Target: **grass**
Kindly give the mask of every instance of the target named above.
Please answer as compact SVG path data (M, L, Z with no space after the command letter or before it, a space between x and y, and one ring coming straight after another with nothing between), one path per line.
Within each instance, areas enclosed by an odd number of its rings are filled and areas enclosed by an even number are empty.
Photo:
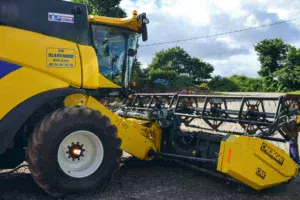
M297 90L299 91L295 91L288 94L299 94L300 96L300 90Z

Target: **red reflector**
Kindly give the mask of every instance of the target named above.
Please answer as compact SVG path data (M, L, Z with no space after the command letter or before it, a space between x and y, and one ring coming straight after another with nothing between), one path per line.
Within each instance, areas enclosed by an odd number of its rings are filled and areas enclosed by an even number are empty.
M232 151L231 148L229 148L228 153L228 165L230 163Z

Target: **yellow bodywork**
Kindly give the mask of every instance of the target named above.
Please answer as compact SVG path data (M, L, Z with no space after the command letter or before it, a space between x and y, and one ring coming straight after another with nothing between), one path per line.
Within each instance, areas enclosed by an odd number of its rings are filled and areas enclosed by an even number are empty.
M118 136L122 141L121 148L127 152L141 159L145 160L152 159L146 155L150 149L157 151L160 151L161 131L157 122L152 122L140 120L132 119L125 119L119 116L112 112L108 109L102 104L98 101L92 97L81 94L75 94L67 96L64 102L65 106L86 106L93 109L97 110L110 119L111 123L117 127Z
M98 62L96 54L94 48L89 46L79 45L78 45L82 60L82 67L83 83L82 87L88 89L109 88L120 88L122 87L112 82L105 77L100 73L99 72Z
M21 66L22 68L11 73L0 80L0 96L6 96L1 101L0 119L2 119L9 111L22 102L31 97L40 93L54 89L63 88L71 86L77 88L93 89L108 88L120 88L122 87L112 82L99 73L98 62L95 50L90 46L79 45L75 43L33 32L0 25L0 60ZM132 18L126 19L118 19L94 16L89 17L90 22L110 25L122 27L137 31L141 25L141 22L137 21L135 14ZM57 60L50 56L54 54L70 55L73 57L62 60Z
M31 97L40 93L48 91L53 89L64 88L71 86L77 88L93 89L104 88L122 88L101 75L98 70L98 63L96 54L93 48L89 46L79 45L75 43L60 39L43 35L41 34L9 27L4 26L0 26L0 60L19 65L21 68L0 79L0 96L4 97L1 102L0 119L2 119L8 112L19 104ZM70 55L74 58L65 59L66 62L55 61L50 55L60 53L64 55ZM69 66L59 66L67 63ZM44 41L42 42L35 42L37 41Z
M142 22L138 21L137 18L136 12L132 17L133 18L113 18L101 16L90 15L89 18L89 22L92 23L102 24L114 26L130 29L136 32L137 32L142 25Z
M21 68L0 79L0 96L3 97L1 101L0 120L12 109L29 98L43 92L56 89L69 87L89 89L114 88L122 88L102 75L99 71L98 62L95 50L92 46L79 45L75 43L61 39L33 32L5 26L0 26L0 60L21 66ZM137 12L130 18L111 18L91 15L89 18L89 23L103 24L126 28L137 32L141 26L141 22L137 20ZM68 57L64 59L58 60L51 55L60 54Z
M288 155L285 151L269 142L258 138L243 136L230 135L227 139L224 139L221 143L219 156L217 170L228 175L253 188L259 190L286 182L295 177L298 173L297 165L295 163Z

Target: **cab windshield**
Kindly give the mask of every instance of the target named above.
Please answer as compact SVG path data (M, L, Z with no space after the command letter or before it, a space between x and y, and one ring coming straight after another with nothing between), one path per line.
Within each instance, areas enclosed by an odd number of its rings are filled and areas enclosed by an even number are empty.
M136 50L138 34L131 31L115 27L99 25L92 25L93 39L94 46L96 51L99 67L99 72L107 78L117 84L126 87L130 81L130 79L133 61L133 57L128 57L127 53L128 49L132 49Z

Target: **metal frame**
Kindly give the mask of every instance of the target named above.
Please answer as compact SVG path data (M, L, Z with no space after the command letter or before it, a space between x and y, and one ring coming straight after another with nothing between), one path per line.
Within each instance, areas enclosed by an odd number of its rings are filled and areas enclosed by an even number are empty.
M150 111L157 107L164 108L171 111L180 118L182 123L188 127L201 129L206 131L210 131L236 134L243 135L253 135L267 139L284 142L290 139L287 134L282 131L278 125L284 122L288 123L288 119L291 115L295 115L295 111L300 112L300 95L284 95L277 97L249 96L228 96L206 95L194 95L170 93L138 93L133 95L133 98L123 102L125 107L128 110L143 111ZM225 130L220 127L223 123L238 124L242 130L242 131ZM209 127L194 125L197 119L202 121ZM233 109L228 105L231 103L238 103L238 109ZM267 111L266 104L274 104L271 111ZM277 133L279 133L284 139L270 137Z

